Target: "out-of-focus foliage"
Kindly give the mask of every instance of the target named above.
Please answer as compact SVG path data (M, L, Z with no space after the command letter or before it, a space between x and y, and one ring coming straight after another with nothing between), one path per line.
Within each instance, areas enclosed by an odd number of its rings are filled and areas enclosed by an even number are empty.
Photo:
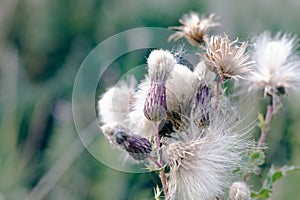
M87 199L119 200L132 199L151 199L153 195L153 184L156 180L153 174L128 174L116 171L107 167L93 158L83 147L78 139L72 116L72 88L76 73L87 54L100 42L113 35L131 28L146 26L168 27L177 23L177 19L183 14L191 10L206 14L214 12L220 17L223 24L219 31L225 31L246 38L255 33L265 30L292 32L300 36L300 27L296 25L300 16L299 12L300 4L297 0L283 1L237 1L203 1L155 0L151 1L139 0L118 1L114 0L43 0L0 0L0 200L41 199L57 200L62 199L82 200ZM284 163L300 165L300 138L299 129L300 109L295 96L291 95L284 104L290 112L284 112L283 116L275 116L267 143L271 147L267 152L267 164L274 163L280 165ZM300 194L298 188L300 175L296 173L280 180L273 187L274 199L296 199ZM115 77L144 60L144 55L136 54L136 56L120 58L113 71L106 71ZM109 78L99 90L113 83Z

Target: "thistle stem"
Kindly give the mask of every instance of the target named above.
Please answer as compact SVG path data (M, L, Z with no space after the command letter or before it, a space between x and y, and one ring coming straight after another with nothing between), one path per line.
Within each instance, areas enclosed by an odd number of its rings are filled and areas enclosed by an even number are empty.
M160 177L162 184L165 196L167 196L168 191L167 184L166 176L163 170L161 170L160 173Z
M161 145L159 133L158 127L158 123L154 122L153 125L154 130L155 134L155 138L157 149L158 162L162 165L162 156Z
M154 159L153 157L149 155L148 158L148 159L156 165L156 167L161 168L162 167L160 163L156 160L155 161L155 157Z
M160 138L159 133L158 127L158 123L154 122L153 125L153 126L155 133L155 137L157 149L157 153L158 159L157 163L162 167L163 166L162 153ZM164 192L164 194L166 197L168 192L167 187L167 181L166 176L164 170L165 169L160 169L159 177L160 177L162 185Z
M272 120L272 116L274 113L274 107L272 103L270 103L267 108L267 113L266 113L264 121L265 121L265 126L262 130L261 128L261 134L258 145L258 148L262 147L262 146L265 142L268 131L269 133L271 118Z
M217 109L220 98L221 90L221 86L223 82L224 79L220 77L217 77L216 92L216 98L215 111Z

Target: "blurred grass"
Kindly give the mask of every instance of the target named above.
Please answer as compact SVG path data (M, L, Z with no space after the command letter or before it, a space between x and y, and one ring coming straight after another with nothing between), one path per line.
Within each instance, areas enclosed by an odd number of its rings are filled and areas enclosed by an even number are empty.
M298 1L249 1L203 1L155 0L151 1L127 0L123 2L112 0L88 0L84 1L76 0L47 0L43 1L31 0L26 1L10 0L0 0L0 142L0 200L17 200L25 198L62 156L69 157L71 163L62 163L66 168L56 182L37 199L70 199L74 200L93 199L115 200L138 199L151 199L153 181L157 180L154 175L144 174L128 174L116 171L107 167L96 160L77 142L77 134L73 123L71 103L72 89L76 73L83 60L96 45L108 37L131 28L147 26L167 27L178 24L177 20L183 14L191 10L206 14L213 12L220 16L223 26L217 32L227 31L231 37L238 36L245 40L254 32L260 32L266 29L276 31L280 30L294 33L300 35L300 27L296 25L300 15L298 11L300 7ZM298 96L291 95L285 102L284 116L277 115L273 123L272 134L267 141L271 147L268 151L268 155L272 161L279 165L286 163L300 165L299 154L300 139L299 130L300 109L297 102ZM275 185L276 189L274 199L297 199L300 193L297 188L300 178L300 174L293 174L283 179ZM140 63L146 57L139 52L131 56L118 59L111 74L122 73L130 69L132 63ZM99 93L112 83L108 80L99 86Z

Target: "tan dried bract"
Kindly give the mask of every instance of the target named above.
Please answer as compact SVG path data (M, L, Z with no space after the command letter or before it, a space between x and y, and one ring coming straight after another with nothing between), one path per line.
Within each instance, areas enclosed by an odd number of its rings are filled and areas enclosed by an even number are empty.
M205 42L207 46L206 52L203 57L206 65L210 70L218 74L221 79L231 78L236 79L243 79L246 74L252 69L250 67L253 63L253 61L249 61L250 59L250 54L246 53L246 49L248 44L244 42L239 46L235 45L238 41L237 39L231 42L226 34L223 36L213 36L210 38L205 38Z
M177 30L177 32L171 35L168 39L168 41L174 40L176 41L179 39L184 37L191 44L195 46L200 46L204 41L204 37L207 33L209 29L213 27L219 26L222 25L218 22L216 22L216 18L215 14L210 14L208 18L206 18L203 16L200 17L198 13L194 12L190 12L190 13L183 16L179 21L182 25L183 26L173 26L168 28L170 29Z

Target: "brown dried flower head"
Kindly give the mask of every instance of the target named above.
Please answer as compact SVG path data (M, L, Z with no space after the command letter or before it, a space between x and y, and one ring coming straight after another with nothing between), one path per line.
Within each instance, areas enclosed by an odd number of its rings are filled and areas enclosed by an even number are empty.
M210 14L208 18L206 18L203 16L200 17L198 13L194 12L190 12L189 14L185 14L179 21L183 26L178 26L168 27L171 29L177 30L177 32L171 35L168 39L168 41L174 40L176 41L182 37L186 38L189 43L195 46L197 46L201 45L204 41L204 37L207 33L209 29L216 26L220 26L220 23L219 23L215 21L216 17L215 14Z
M253 61L249 61L250 57L250 54L246 53L246 49L248 45L245 41L239 47L235 44L239 41L237 39L231 42L228 37L224 32L224 36L213 36L209 39L206 37L205 42L207 46L206 52L203 58L208 69L218 74L221 79L233 78L234 79L244 79L244 77L251 69L250 67L253 63Z

